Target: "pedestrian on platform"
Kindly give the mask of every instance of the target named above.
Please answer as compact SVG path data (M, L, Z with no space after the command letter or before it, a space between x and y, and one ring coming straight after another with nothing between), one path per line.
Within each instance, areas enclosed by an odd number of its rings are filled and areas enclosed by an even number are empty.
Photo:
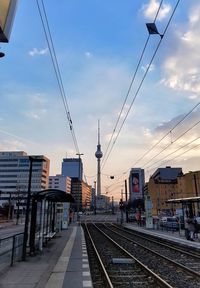
M185 236L187 240L190 240L190 236L189 227L188 218L186 218L185 221Z
M195 230L194 219L191 217L189 217L187 221L188 223L189 237L190 235L189 239L190 238L189 240L194 241L194 234Z
M197 221L198 220L194 219L194 238L198 239L199 226Z

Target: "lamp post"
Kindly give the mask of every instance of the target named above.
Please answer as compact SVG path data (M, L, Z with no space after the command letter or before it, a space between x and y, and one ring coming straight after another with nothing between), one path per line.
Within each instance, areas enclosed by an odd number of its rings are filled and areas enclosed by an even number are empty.
M28 233L29 217L30 204L31 198L31 186L32 174L32 170L33 162L44 162L45 160L36 156L29 156L29 163L30 161L29 171L28 188L27 195L26 212L25 217L24 234L23 244L22 253L22 261L25 261L26 259L26 249L28 237Z
M76 153L77 156L78 154L79 160L79 177L78 188L77 207L77 221L79 221L79 214L80 202L79 204L80 199L81 189L80 190L81 186L81 179L82 181L81 172L81 156L85 154L81 153Z

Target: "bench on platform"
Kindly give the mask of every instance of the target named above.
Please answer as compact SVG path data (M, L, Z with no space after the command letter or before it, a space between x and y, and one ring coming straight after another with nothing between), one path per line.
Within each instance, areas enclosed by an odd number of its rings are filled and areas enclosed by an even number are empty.
M53 238L56 234L56 232L51 232L45 235L44 236L45 239L49 240Z

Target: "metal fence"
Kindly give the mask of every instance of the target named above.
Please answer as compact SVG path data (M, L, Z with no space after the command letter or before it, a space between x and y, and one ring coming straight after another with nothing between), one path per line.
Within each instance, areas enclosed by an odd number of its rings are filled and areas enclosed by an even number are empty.
M0 271L4 270L6 267L11 266L12 266L14 262L21 261L22 254L22 250L24 233L19 233L12 236L0 239Z

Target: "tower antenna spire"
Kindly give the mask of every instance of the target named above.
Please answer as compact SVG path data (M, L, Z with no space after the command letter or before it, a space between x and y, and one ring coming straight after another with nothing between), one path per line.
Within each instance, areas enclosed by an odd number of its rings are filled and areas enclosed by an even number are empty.
M98 120L98 145L100 145L100 120Z
M102 158L103 154L101 150L100 137L100 120L98 120L98 141L97 150L95 154L95 156L97 159L97 196L100 196L101 194L101 172L100 161L101 161L100 159Z

